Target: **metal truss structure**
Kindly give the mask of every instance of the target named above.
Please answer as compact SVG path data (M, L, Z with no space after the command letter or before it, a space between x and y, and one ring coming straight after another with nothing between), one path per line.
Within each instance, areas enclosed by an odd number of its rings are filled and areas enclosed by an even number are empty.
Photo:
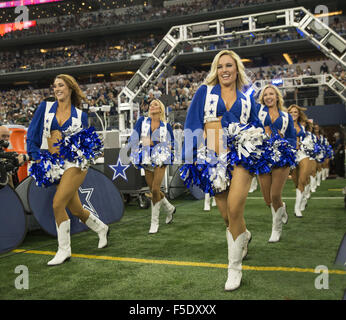
M277 85L279 89L292 89L304 87L314 87L327 86L335 93L344 101L346 101L346 87L337 79L333 75L329 74L322 74L324 75L319 75L303 76L286 78L265 80L258 80L253 83L253 88L256 96L264 86L268 84L273 84Z
M258 13L235 17L182 25L172 27L159 43L126 85L118 95L118 103L120 138L121 142L129 136L132 131L134 123L134 112L139 112L138 101L146 90L156 83L168 67L172 65L178 55L183 53L183 44L197 45L203 43L223 41L231 41L240 35L273 33L274 32L284 32L292 29L302 34L329 58L340 64L345 68L346 64L346 41L319 19L303 7ZM345 100L345 86L332 76L324 76L318 79L318 85L327 85L341 97ZM125 128L125 116L129 120L130 128ZM294 81L295 85L299 82Z

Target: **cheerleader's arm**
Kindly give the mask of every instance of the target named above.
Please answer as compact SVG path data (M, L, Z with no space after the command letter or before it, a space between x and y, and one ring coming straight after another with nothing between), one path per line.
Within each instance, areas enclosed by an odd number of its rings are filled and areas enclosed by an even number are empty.
M82 117L81 119L82 123L82 127L86 129L87 128L89 127L88 121L88 117L87 113L83 112L82 111Z
M203 139L204 119L204 107L206 98L207 90L207 86L202 84L197 90L194 96L188 109L184 127L184 144L182 152L183 161L193 162L197 161L197 141L201 141Z
M44 118L46 106L46 102L42 102L36 110L34 114L34 116L30 123L27 133L27 152L31 160L39 160L40 158L40 150L42 142L43 129L44 125Z
M289 121L288 126L285 133L285 138L289 143L292 147L292 148L296 149L297 145L297 136L296 131L294 127L294 123L291 115L289 114L288 113Z
M141 133L142 123L144 119L144 118L142 115L137 121L134 127L134 129L128 141L128 145L129 147L138 146L140 139Z
M172 150L174 149L174 143L175 143L173 130L170 124L168 122L167 124L167 140L169 143Z

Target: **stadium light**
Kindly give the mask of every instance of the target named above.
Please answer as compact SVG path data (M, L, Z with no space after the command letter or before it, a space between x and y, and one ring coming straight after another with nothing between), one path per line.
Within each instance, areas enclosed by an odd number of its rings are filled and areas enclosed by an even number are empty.
M158 59L164 51L169 47L169 45L166 41L162 40L154 50L153 53L153 55L157 57Z
M334 35L330 35L328 38L328 39L327 43L338 51L339 51L341 55L345 50L346 48L345 42L343 41L342 41L335 36Z
M192 33L196 33L207 32L209 31L209 24L199 24L201 25L196 25L192 26Z

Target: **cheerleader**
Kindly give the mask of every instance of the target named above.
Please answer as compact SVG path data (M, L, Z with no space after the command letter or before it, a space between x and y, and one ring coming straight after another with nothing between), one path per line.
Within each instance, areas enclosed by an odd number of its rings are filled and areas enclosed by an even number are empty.
M187 113L184 132L185 140L183 151L183 159L185 163L181 168L181 176L187 186L194 184L198 186L205 192L215 197L217 206L226 225L226 236L228 247L228 277L224 287L226 291L236 290L240 285L242 276L242 260L246 256L248 244L251 239L251 234L246 228L243 214L247 195L250 187L252 177L248 170L240 165L234 167L232 173L227 149L223 142L226 138L226 132L222 127L228 127L230 117L235 117L237 122L246 123L250 120L258 120L253 109L254 101L240 92L247 82L244 67L239 56L234 51L222 50L215 57L212 63L210 71L206 79L196 92ZM230 113L230 109L232 113L226 120L225 115Z
M130 158L135 167L145 170L145 179L152 195L151 204L151 222L149 234L154 234L158 232L159 224L159 216L161 206L166 212L166 224L173 222L173 215L177 209L167 200L164 194L160 189L167 165L172 163L173 158L174 137L172 128L170 124L166 122L165 113L165 106L160 100L156 99L151 101L149 108L149 112L148 117L141 116L135 124L134 131L129 140L129 146L131 150Z
M273 85L266 85L262 90L259 99L260 104L258 107L258 117L265 129L267 136L270 137L269 144L273 149L273 155L271 163L271 171L268 173L259 174L260 187L267 206L271 208L272 218L272 230L271 235L268 241L272 243L280 240L282 229L282 223L286 224L288 220L285 203L282 200L282 193L291 168L295 163L296 133L291 115L286 112L283 105L284 103L281 93L277 87Z
M322 137L320 133L320 129L318 124L316 122L313 126L313 131L315 147L316 153L315 152L315 157L314 159L316 164L314 168L313 175L315 178L315 189L320 186L321 181L322 169L322 164L324 161L326 155L325 154L324 149L322 143Z
M109 231L109 227L83 207L79 198L78 189L83 182L89 165L102 151L102 144L93 129L86 129L88 125L87 114L78 109L85 97L74 78L70 75L60 74L55 78L53 86L56 102L42 102L36 111L28 129L27 138L27 148L29 156L37 162L30 167L30 173L35 179L37 184L46 186L53 183L57 184L56 192L53 199L53 208L57 231L58 250L54 258L48 262L49 266L61 264L71 257L70 220L65 208L68 208L72 214L77 217L91 229L97 233L99 238L98 248L104 248L108 243L107 239ZM79 141L79 147L74 146L74 151L68 146L71 141ZM41 145L48 145L48 152L40 152ZM88 139L88 146L83 146L83 136Z
M311 138L309 138L304 126L307 121L307 118L304 112L307 108L298 107L300 106L294 104L288 107L288 111L292 117L294 122L294 127L297 133L297 157L296 162L297 164L296 168L292 171L292 179L295 184L296 188L296 197L294 211L295 216L299 218L302 217L301 211L304 211L307 202L309 183L310 169L309 152L312 151L312 147L313 147Z

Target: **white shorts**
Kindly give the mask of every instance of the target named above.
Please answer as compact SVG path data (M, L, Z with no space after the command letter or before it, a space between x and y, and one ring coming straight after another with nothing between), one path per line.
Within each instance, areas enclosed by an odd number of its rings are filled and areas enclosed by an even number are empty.
M77 162L72 162L64 160L64 163L63 168L64 172L70 168L75 167L80 168L83 172L83 170L80 166ZM85 170L89 169L87 168L85 169L84 170Z
M298 163L305 158L309 158L309 156L303 151L302 150L298 150L297 153L296 159L296 163Z

